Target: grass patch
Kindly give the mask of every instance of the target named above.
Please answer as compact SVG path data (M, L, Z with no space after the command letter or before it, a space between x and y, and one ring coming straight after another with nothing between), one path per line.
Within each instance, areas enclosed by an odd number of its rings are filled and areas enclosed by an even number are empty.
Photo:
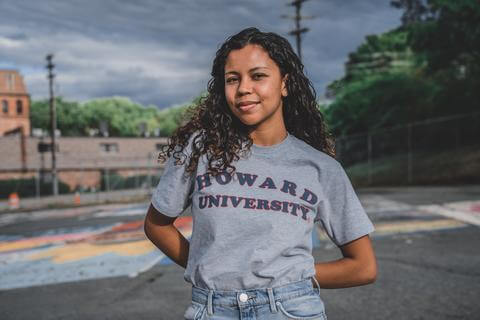
M409 179L409 163L408 154L399 154L393 155L372 161L370 165L366 162L359 163L345 169L355 187L378 186L424 185L434 185L443 184L447 185L470 184L476 184L480 183L480 148L471 146L462 148L434 153L416 152L411 155L410 182Z

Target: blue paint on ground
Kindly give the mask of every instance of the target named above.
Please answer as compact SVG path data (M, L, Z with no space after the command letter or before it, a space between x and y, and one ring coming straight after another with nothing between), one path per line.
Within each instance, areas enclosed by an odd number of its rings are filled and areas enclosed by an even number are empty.
M110 277L125 276L135 274L145 266L156 260L161 253L156 250L144 255L134 256L121 256L114 253L108 253L100 256L84 259L77 261L58 264L52 262L49 258L32 261L18 262L1 266L0 271L2 280L0 283L0 290L4 290L68 282L72 282Z

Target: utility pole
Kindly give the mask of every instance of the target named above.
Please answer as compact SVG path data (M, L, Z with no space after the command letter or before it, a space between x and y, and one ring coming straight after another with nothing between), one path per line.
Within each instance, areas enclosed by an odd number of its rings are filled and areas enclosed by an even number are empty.
M296 12L295 16L282 15L281 17L283 18L294 19L296 28L288 33L291 35L297 36L296 37L297 53L300 59L301 60L302 60L301 49L301 39L302 33L309 31L309 28L301 28L301 27L300 23L302 19L312 19L315 17L313 16L301 16L300 12L303 3L309 0L295 0L291 2L286 5L293 6L294 6L296 10Z
M48 74L47 78L49 79L50 106L50 113L51 135L51 148L52 168L51 170L53 195L58 195L58 185L56 165L56 146L55 142L56 122L56 114L55 101L53 89L53 79L55 76L53 73L54 64L52 62L53 54L49 54L46 56L47 64Z

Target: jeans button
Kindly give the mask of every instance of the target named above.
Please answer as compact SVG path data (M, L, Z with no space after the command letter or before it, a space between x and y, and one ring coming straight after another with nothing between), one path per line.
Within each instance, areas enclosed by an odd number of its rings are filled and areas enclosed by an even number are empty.
M241 302L245 302L249 299L248 298L247 294L243 293L241 293L239 297L239 299Z

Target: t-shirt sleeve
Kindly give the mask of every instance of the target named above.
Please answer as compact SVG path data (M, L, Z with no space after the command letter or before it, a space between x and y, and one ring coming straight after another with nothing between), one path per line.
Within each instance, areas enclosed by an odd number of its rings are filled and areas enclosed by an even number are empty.
M163 214L172 217L177 217L191 204L193 188L193 173L186 174L186 167L189 160L188 156L185 160L183 164L175 164L176 160L172 155L167 160L159 182L151 198L151 203L153 207ZM182 155L180 159L184 158Z
M320 221L329 238L338 246L348 243L374 231L374 226L361 204L345 171L338 161L334 161L334 166L322 183L323 196L320 200L318 204L316 217L314 221L316 222Z

